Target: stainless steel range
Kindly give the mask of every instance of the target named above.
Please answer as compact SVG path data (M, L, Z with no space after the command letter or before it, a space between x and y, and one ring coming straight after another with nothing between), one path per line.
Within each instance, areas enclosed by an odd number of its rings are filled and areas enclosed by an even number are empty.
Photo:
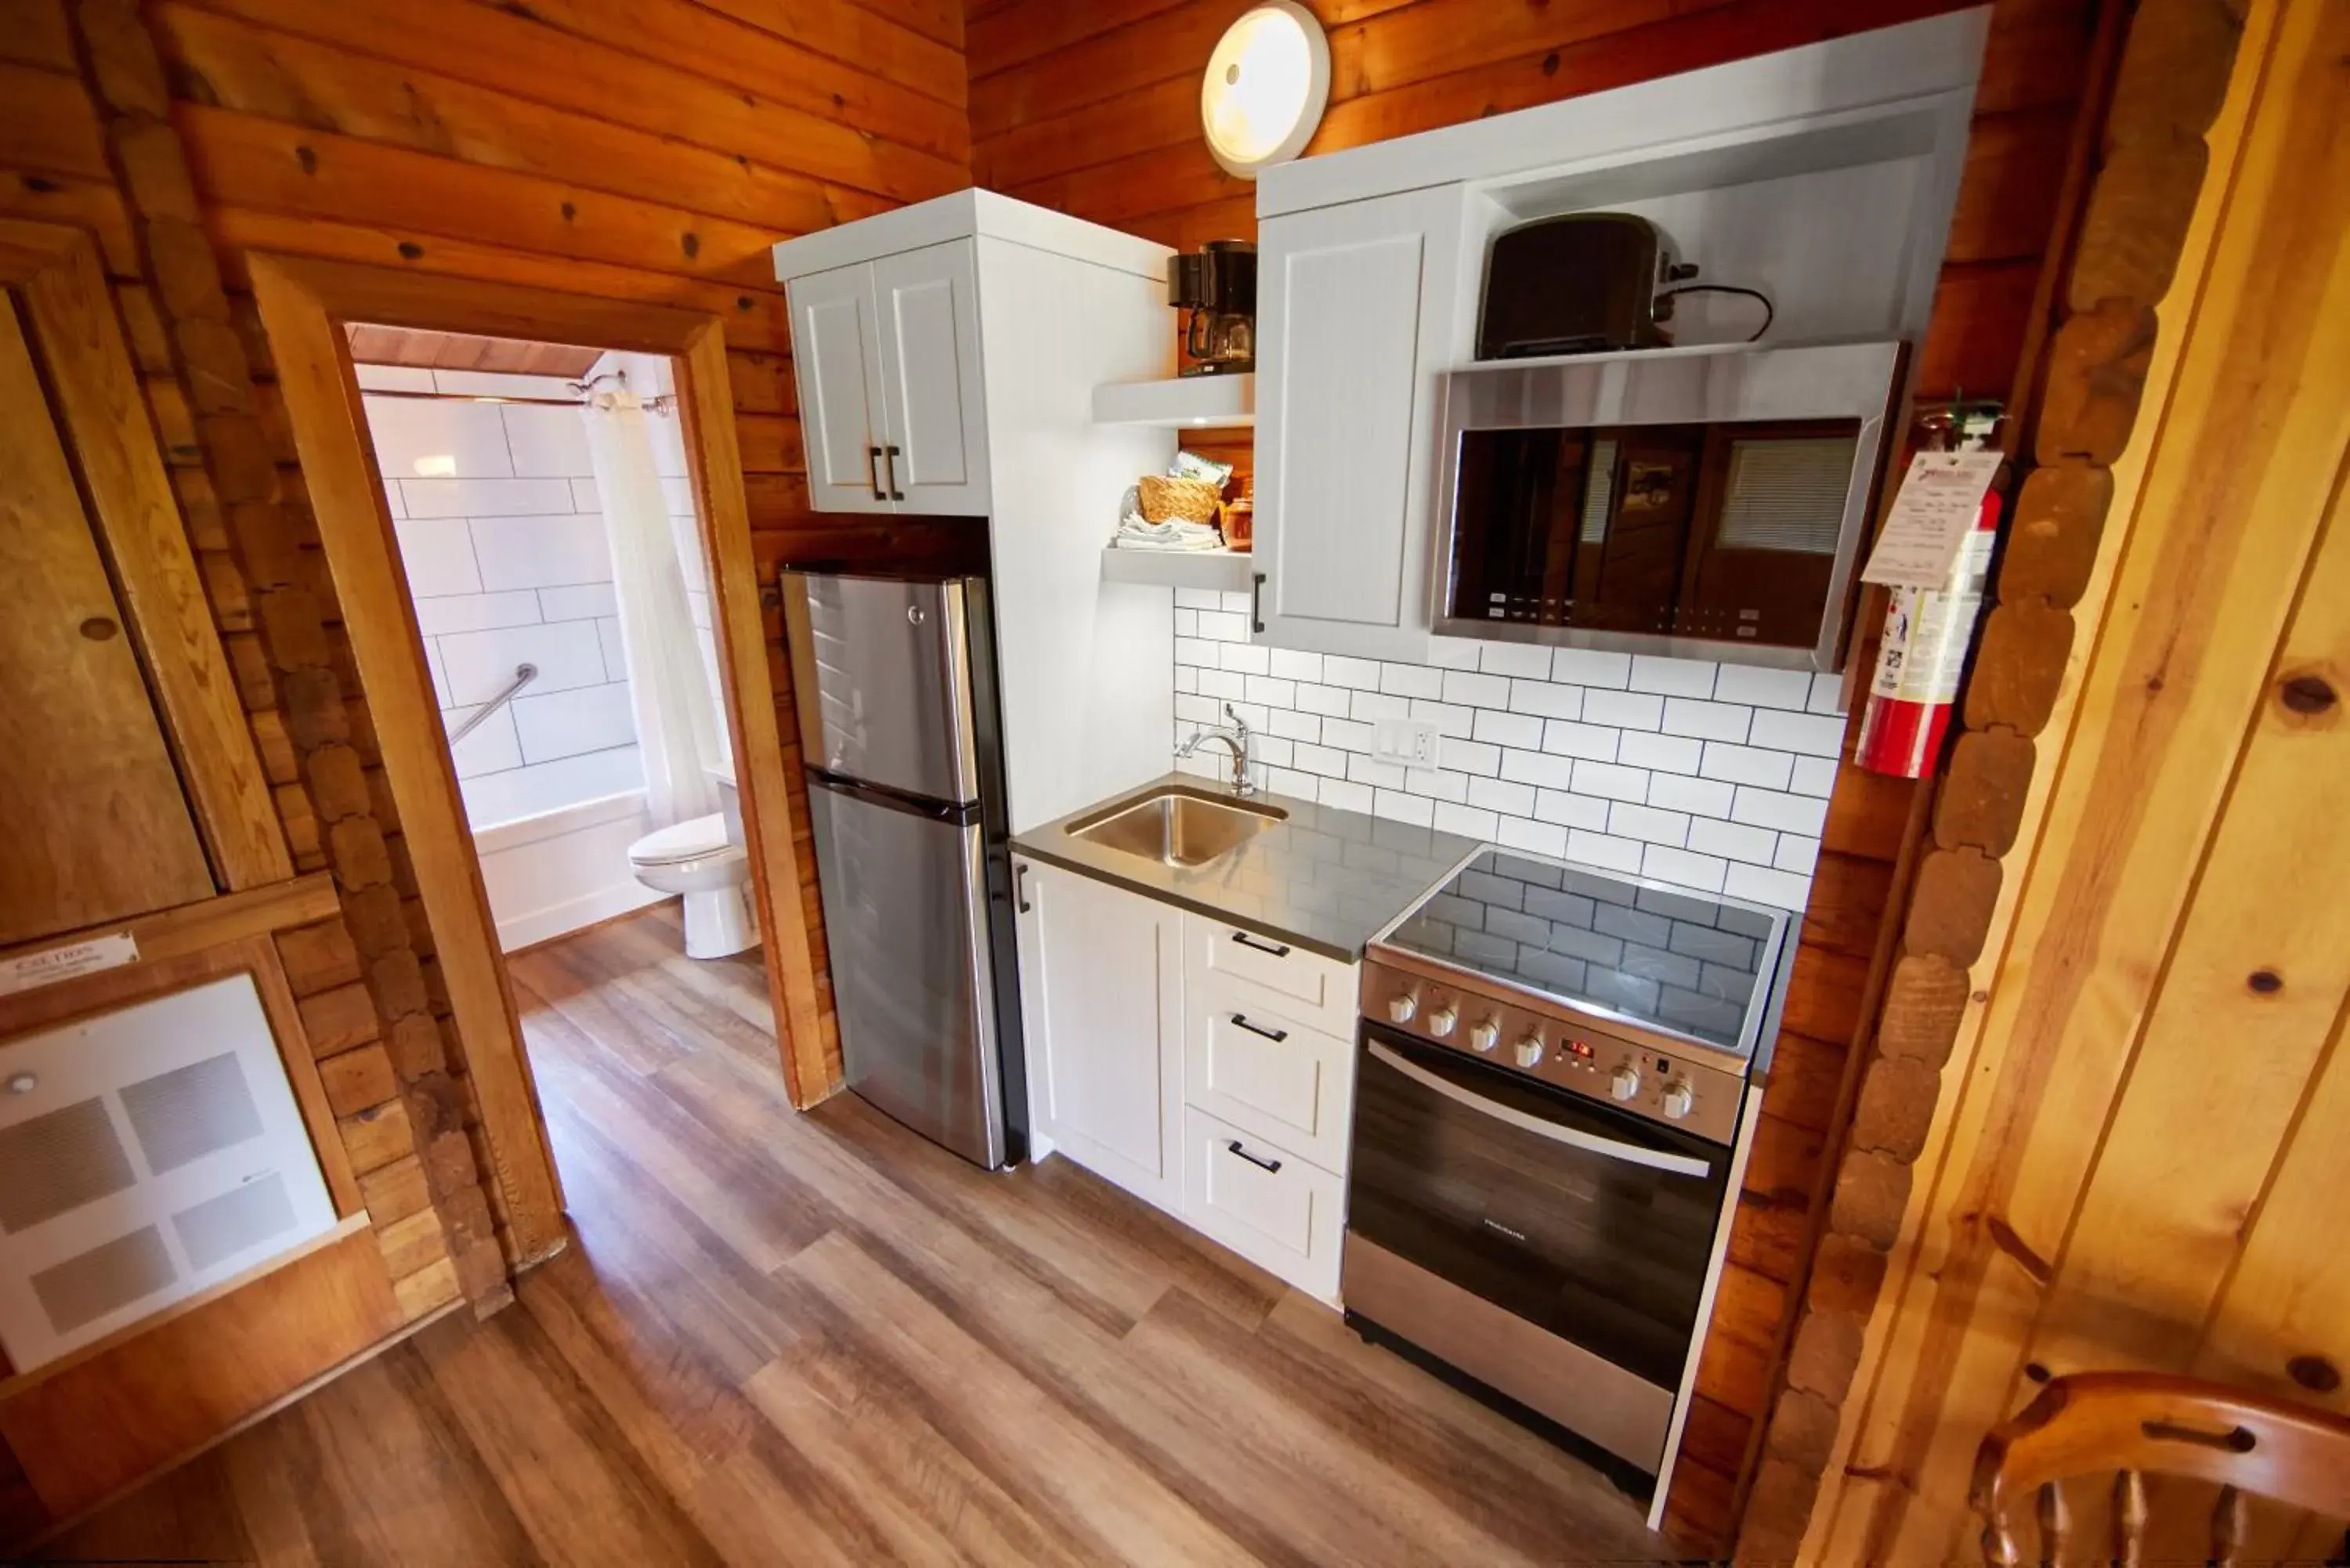
M1659 1509L1721 1261L1794 944L1787 912L1512 852L1485 851L1367 950L1342 1291L1350 1322L1424 1353L1652 1476Z

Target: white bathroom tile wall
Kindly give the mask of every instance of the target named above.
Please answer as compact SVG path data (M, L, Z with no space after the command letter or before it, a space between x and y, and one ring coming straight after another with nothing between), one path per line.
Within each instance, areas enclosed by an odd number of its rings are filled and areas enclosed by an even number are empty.
M1692 660L1440 639L1426 666L1273 649L1246 642L1248 595L1177 589L1175 742L1232 706L1256 732L1260 783L1271 791L1797 910L1805 903L1843 739L1839 678ZM1378 722L1407 716L1440 730L1439 767L1410 770L1371 755ZM1222 776L1226 753L1209 747L1177 765L1203 776Z

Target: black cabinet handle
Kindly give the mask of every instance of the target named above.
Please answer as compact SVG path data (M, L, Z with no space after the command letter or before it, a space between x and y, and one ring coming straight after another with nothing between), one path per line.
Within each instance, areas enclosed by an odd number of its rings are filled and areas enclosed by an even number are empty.
M1258 1167L1270 1174L1279 1172L1283 1162L1275 1158L1269 1160L1247 1151L1240 1142L1236 1140L1227 1140L1226 1147L1230 1153Z
M889 499L905 500L904 493L897 487L896 462L901 450L896 445L887 445L883 450L887 461L889 482Z
M1275 957L1286 957L1292 950L1288 945L1255 939L1246 932L1235 930L1232 940L1236 943Z
M1255 573L1253 577L1251 622L1253 631L1260 634L1265 631L1262 610L1262 592L1267 578L1264 573Z
M872 500L882 501L889 498L882 489L879 471L881 450L879 446L868 445L868 479Z
M1029 867L1024 862L1015 866L1015 903L1018 913L1032 913L1033 908L1026 895L1025 879Z
M1233 1025L1277 1044L1284 1041L1288 1036L1286 1031L1266 1027L1253 1023L1242 1014L1234 1013L1229 1016Z

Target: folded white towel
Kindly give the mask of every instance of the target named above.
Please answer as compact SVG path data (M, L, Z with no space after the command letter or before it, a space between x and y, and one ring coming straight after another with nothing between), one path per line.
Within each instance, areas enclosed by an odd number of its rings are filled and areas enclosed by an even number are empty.
M1217 550L1224 547L1221 533L1213 524L1179 521L1151 523L1130 512L1121 522L1112 542L1117 547L1182 552Z

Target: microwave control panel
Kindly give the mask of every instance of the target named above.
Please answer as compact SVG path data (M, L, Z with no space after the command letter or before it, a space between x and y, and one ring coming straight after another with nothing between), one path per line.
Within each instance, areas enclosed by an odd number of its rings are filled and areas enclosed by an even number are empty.
M1638 1041L1562 1002L1538 1008L1521 1000L1502 1001L1486 992L1371 958L1363 966L1360 995L1363 1017L1426 1043L1517 1072L1721 1145L1733 1142L1746 1079L1689 1051Z

